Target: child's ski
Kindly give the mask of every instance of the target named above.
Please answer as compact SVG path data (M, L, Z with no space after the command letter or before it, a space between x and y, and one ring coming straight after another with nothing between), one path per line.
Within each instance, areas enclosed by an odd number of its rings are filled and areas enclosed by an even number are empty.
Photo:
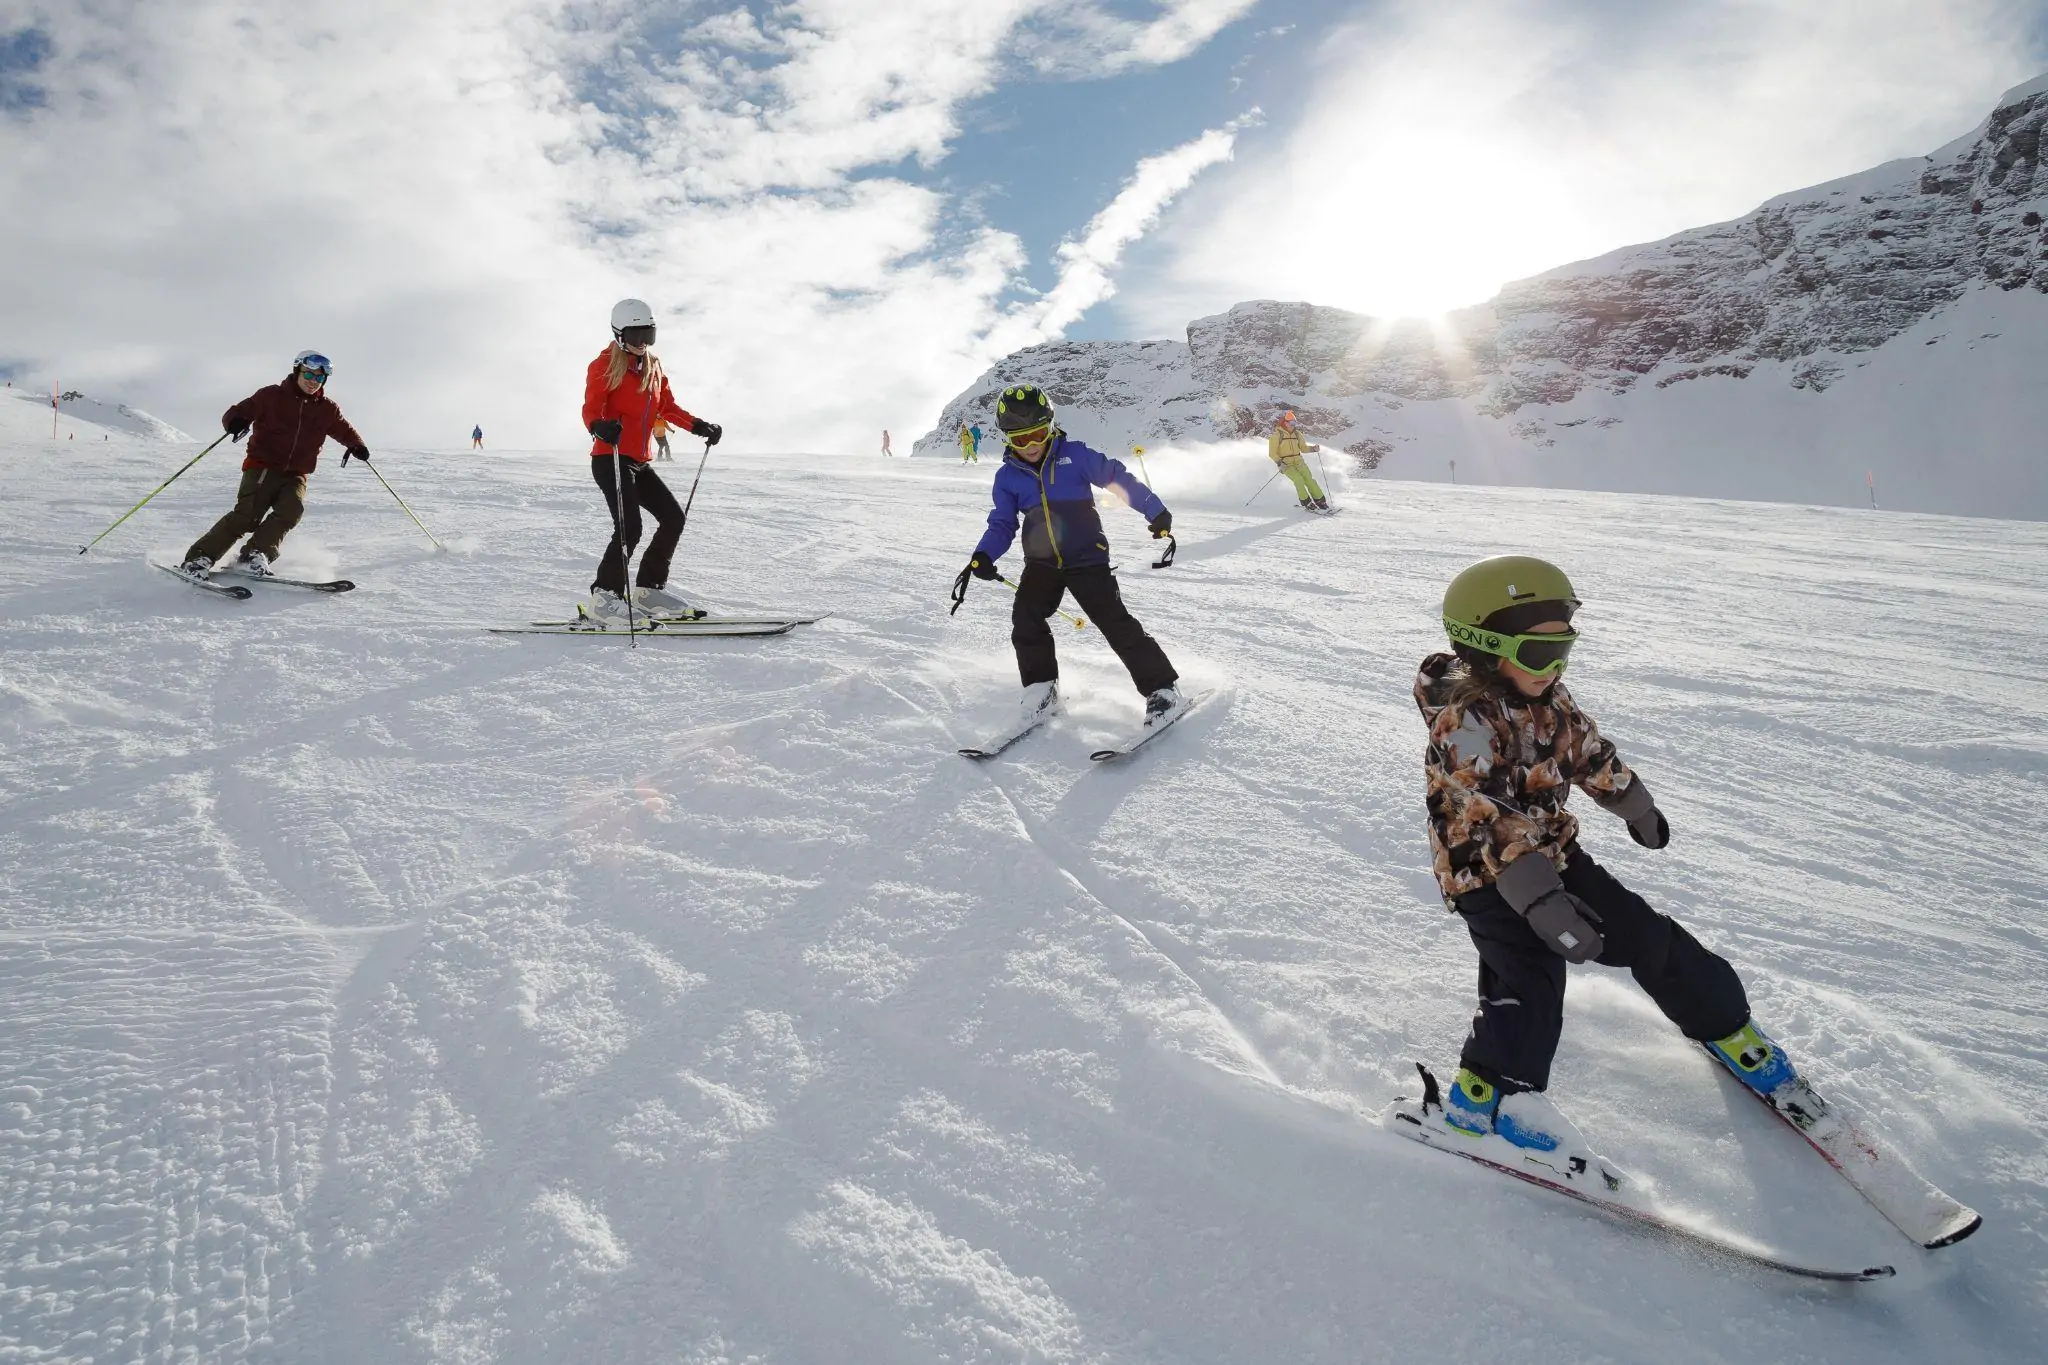
M1792 1262L1684 1224L1634 1202L1625 1177L1603 1160L1523 1149L1495 1135L1473 1136L1454 1131L1444 1120L1438 1083L1425 1066L1416 1064L1425 1088L1421 1099L1396 1098L1381 1121L1388 1130L1484 1167L1566 1196L1637 1225L1647 1227L1714 1254L1799 1277L1836 1282L1864 1282L1892 1277L1896 1269L1888 1265L1854 1269L1815 1267Z
M692 622L658 626L648 625L632 630L623 627L604 629L566 625L490 626L484 628L490 633L564 636L597 639L759 637L784 635L795 627L790 623L768 623L745 625Z
M1121 748L1108 748L1091 752L1090 759L1097 762L1109 762L1123 759L1137 752L1164 733L1208 699L1214 693L1204 692L1188 699L1183 706L1154 721L1142 731L1136 739Z
M1767 1096L1736 1080L1734 1084L1763 1101L1771 1111L1791 1126L1894 1226L1924 1249L1938 1249L1966 1239L1982 1225L1982 1216L1926 1181L1896 1152L1883 1145L1868 1128L1838 1106L1828 1103L1801 1077L1789 1081ZM1728 1065L1710 1045L1701 1044L1726 1070Z
M216 583L204 576L186 572L182 567L167 565L151 560L150 565L193 587L234 599L243 600L253 596L252 590L241 585Z
M814 624L830 616L830 612L813 615L780 615L730 616L711 614L695 616L664 615L640 613L636 618L643 629L650 626L664 628L677 625L753 626L762 625L794 626ZM574 619L535 620L529 624L536 626L586 625L591 618L583 617Z
M1041 728L1052 719L1055 712L1050 708L1038 712L1028 721L978 747L963 747L956 752L975 761L993 759Z

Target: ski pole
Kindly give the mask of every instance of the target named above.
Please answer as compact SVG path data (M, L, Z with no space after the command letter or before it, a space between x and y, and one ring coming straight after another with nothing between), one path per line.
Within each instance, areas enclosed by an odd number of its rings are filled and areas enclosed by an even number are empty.
M1077 614L1068 612L1062 608L1055 608L1059 615L1071 622L1077 629L1085 629L1087 623L1085 619ZM1012 588L1013 592L1021 592L1019 585L1005 576L998 574L998 579Z
M1249 507L1256 498L1279 476L1280 470L1276 465L1275 471L1246 502L1245 506Z
M678 534L678 544L683 529L686 529L689 512L711 449L711 442L707 437L702 455L683 509Z
M446 549L391 486L374 464L366 459L361 461L366 467L370 467L373 473L406 513L424 533L436 549L445 553Z
M1140 445L1135 445L1131 448L1140 465L1141 475L1148 486L1152 483L1144 459L1144 448Z
M615 542L619 547L621 563L621 583L628 610L629 636L629 649L637 649L637 628L630 576L630 552L623 535L623 512L626 494L623 482L620 446L614 442L613 460L614 492L612 503L615 531Z
M80 548L79 553L83 555L121 525L223 441L228 438L229 433L224 432L150 493L142 499L90 542Z

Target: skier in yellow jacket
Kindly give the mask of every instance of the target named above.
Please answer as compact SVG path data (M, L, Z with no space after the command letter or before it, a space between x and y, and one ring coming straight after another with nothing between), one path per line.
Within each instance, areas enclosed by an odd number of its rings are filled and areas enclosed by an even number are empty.
M1304 454L1320 451L1320 445L1306 443L1296 424L1296 414L1291 410L1283 413L1278 424L1269 437L1269 456L1293 484L1301 507L1306 510L1330 511L1323 489L1316 483Z

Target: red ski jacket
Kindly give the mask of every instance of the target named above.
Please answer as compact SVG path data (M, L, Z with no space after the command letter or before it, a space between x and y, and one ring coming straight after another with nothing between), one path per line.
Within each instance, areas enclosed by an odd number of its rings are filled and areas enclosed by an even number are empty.
M582 416L586 431L593 422L603 419L620 420L623 428L617 451L625 458L642 463L650 461L649 445L651 432L657 416L684 430L694 431L698 420L675 403L665 374L653 393L642 387L640 367L645 361L636 360L615 389L605 387L611 350L609 346L588 366ZM593 443L592 457L610 457L614 448L601 441Z
M273 468L298 473L312 473L324 441L331 437L347 447L363 445L361 437L345 419L337 405L323 391L310 395L302 392L293 376L278 384L265 387L225 411L222 423L229 431L252 425L242 469Z

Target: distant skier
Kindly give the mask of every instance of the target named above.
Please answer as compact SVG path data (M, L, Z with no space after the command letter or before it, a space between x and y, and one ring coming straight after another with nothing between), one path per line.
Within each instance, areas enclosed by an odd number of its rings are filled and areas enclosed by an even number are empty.
M1560 681L1576 635L1569 622L1580 604L1564 571L1540 559L1507 555L1476 563L1453 578L1441 614L1455 652L1424 659L1413 692L1430 732L1425 756L1428 826L1434 872L1447 905L1461 916L1479 954L1478 1004L1442 1120L1469 1135L1497 1134L1517 1146L1546 1151L1583 1144L1544 1095L1562 1027L1566 962L1624 967L1682 1033L1701 1042L1746 1085L1765 1095L1796 1078L1784 1052L1754 1025L1743 984L1731 965L1621 884L1578 845L1578 820L1564 808L1574 784L1624 822L1636 843L1652 850L1666 847L1670 828L1646 787L1572 698Z
M893 456L889 431L885 428L882 433L882 441L881 446L882 454L886 457Z
M657 447L656 460L673 462L668 439L671 427L664 417L656 416L651 429Z
M245 536L250 537L238 555L241 571L260 577L270 574L283 540L304 515L307 484L325 440L332 438L344 446L343 467L353 458L369 463L367 446L324 390L333 370L330 360L318 351L300 351L287 378L259 390L223 413L222 426L237 441L249 436L235 506L187 549L180 569L203 577Z
M614 306L611 319L613 340L588 366L581 420L595 439L590 464L592 476L604 494L616 528L600 562L589 599L578 611L600 627L626 626L633 611L672 616L696 613L697 607L666 589L671 560L682 531L682 514L676 500L649 465L649 438L656 420L665 419L716 446L723 429L678 407L658 358L650 352L657 330L651 308L641 300L625 299ZM642 508L654 515L659 525L637 567L631 610L626 601L625 563L640 538Z
M1289 479L1297 494L1300 506L1306 510L1326 511L1330 508L1322 489L1316 482L1305 458L1305 454L1318 452L1321 446L1307 443L1296 425L1296 414L1291 410L1283 413L1269 439L1269 457Z
M982 429L977 425L972 425L969 429L972 446L975 452L975 462L978 462L978 448L983 436Z
M978 429L972 429L962 424L958 437L963 462L978 462Z
M1124 664L1145 700L1147 728L1188 706L1166 654L1123 603L1093 496L1093 487L1112 487L1147 520L1154 537L1166 536L1173 519L1156 494L1117 461L1067 436L1055 425L1052 406L1041 388L1028 384L1007 388L998 399L997 418L1008 449L994 479L988 525L964 572L988 581L1000 576L996 563L1015 541L1021 516L1025 564L1013 603L1012 638L1024 690L1021 720L1027 722L1058 709L1058 665L1053 635L1047 623L1069 590Z
M474 427L472 434L472 447L473 451L479 451L483 449L483 434L480 425Z

